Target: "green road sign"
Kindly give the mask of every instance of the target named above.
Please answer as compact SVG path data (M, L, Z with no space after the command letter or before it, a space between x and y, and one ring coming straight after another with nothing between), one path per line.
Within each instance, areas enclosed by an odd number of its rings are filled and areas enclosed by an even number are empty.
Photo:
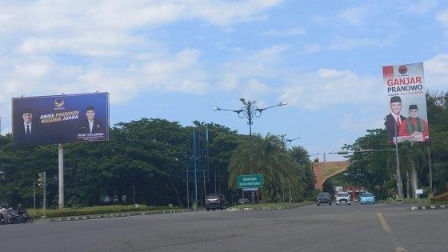
M263 185L263 176L260 174L255 174L251 175L238 175L237 180L238 189L239 188L255 188L262 187Z

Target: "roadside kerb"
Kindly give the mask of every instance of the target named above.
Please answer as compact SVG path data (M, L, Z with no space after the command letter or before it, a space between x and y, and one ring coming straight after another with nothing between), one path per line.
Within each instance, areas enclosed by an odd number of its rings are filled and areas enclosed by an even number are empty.
M186 212L193 211L190 209L179 209L177 210L170 210L156 211L138 212L118 213L100 214L96 214L80 216L57 217L51 218L45 218L35 219L34 223L35 222L53 222L74 221L82 220L97 219L111 218L126 217L144 215L165 214L177 213L182 212Z
M423 205L417 206L413 205L415 206L411 206L411 210L423 210L440 209L445 209L447 208L446 205Z

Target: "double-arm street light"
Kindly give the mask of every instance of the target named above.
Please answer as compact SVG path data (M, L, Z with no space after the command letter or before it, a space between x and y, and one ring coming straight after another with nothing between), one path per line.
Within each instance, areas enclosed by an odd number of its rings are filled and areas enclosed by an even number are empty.
M282 134L280 135L282 143L283 144L285 145L287 141L288 145L289 144L293 141L299 139L301 139L301 137L296 137L291 139L285 138L286 136L286 134Z
M249 126L250 148L249 154L250 166L250 173L253 174L253 162L252 157L253 147L252 130L251 128L253 124L253 119L261 116L263 111L274 107L278 107L286 105L288 103L282 102L278 104L262 108L257 107L256 102L250 100L246 101L243 97L239 100L244 104L242 108L235 110L229 109L225 109L218 107L213 108L214 110L219 111L228 111L235 112L239 118L243 118L247 119L247 123ZM255 194L252 189L251 198L253 204L255 201Z
M263 111L271 108L276 107L287 105L287 103L283 102L282 102L278 104L262 108L258 108L256 104L256 101L249 101L251 100L246 101L244 97L239 100L243 103L244 106L240 109L236 110L229 109L225 109L218 107L213 108L214 110L219 111L229 111L237 113L238 117L242 118L246 118L248 120L247 124L249 125L249 135L251 136L252 134L251 127L253 124L253 119L261 116Z
M247 102L244 97L239 100L243 103L243 107L239 109L235 110L229 109L225 109L218 107L213 108L214 110L219 111L228 111L235 112L238 116L238 117L243 119L244 118L248 120L247 123L249 126L249 135L251 143L250 150L250 157L251 173L253 172L252 161L252 130L251 128L253 124L253 119L261 116L263 111L274 107L278 107L283 106L288 104L284 102L282 102L278 104L262 108L257 107L256 102L256 101L247 100Z

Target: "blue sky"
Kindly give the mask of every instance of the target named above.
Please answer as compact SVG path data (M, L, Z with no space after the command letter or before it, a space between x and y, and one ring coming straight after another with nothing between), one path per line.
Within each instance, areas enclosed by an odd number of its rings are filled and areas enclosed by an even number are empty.
M111 124L147 118L162 118L188 126L195 120L220 124L248 135L247 121L239 118L233 112L213 111L214 107L239 109L243 106L239 99L256 100L259 108L285 102L289 105L266 110L260 118L256 118L252 127L253 133L284 135L288 138L301 138L290 142L289 147L300 145L323 160L323 153L339 150L345 144L351 144L369 129L383 128L384 117L388 112L388 100L382 78L382 66L424 62L426 88L432 91L447 91L448 77L448 2L433 0L357 1L303 0L121 0L73 1L69 0L0 0L0 111L2 135L11 131L11 97L87 93L98 91L110 93L110 108ZM342 158L335 155L326 155L326 160L338 160Z

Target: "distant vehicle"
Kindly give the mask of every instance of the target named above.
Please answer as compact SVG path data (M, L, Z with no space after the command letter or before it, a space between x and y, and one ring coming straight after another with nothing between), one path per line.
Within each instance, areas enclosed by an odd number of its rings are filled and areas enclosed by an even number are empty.
M245 198L241 198L243 199L238 199L237 203L241 205L242 204L246 204L250 203L249 199Z
M225 208L226 201L224 195L220 194L209 194L206 196L205 203L205 207L207 211L218 209L224 210Z
M363 193L359 196L359 200L360 204L375 204L375 196L371 193Z
M336 205L343 204L351 205L349 204L351 204L350 197L349 193L345 192L338 192L336 196Z
M318 194L317 199L317 205L319 206L321 204L326 204L331 205L332 203L331 197L329 193L327 192L322 192Z

